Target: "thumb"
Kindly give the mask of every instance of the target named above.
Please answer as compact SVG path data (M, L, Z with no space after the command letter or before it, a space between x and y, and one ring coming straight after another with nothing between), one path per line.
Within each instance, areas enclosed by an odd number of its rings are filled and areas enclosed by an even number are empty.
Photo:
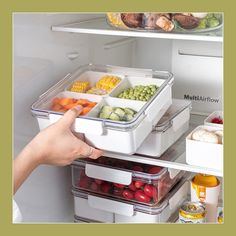
M59 122L64 126L67 127L71 127L75 120L80 114L82 112L83 108L83 107L79 105L77 106L76 106L67 111L62 118L61 118Z

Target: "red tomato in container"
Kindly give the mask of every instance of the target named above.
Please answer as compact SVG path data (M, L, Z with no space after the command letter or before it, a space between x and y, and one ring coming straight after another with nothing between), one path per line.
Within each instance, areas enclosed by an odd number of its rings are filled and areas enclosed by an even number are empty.
M132 167L132 170L140 172L143 172L145 170L140 166L136 165Z
M85 176L81 178L79 182L79 187L87 189L89 186L92 180L92 179L86 176Z
M123 190L124 189L114 187L113 192L114 195L118 196L122 196Z
M96 182L92 182L90 186L90 189L94 191L98 191L99 190L99 186Z
M103 182L103 180L98 179L94 179L95 183L99 185L101 185Z
M134 196L133 192L127 189L125 190L124 190L122 194L124 198L129 199L130 200L134 198Z
M145 194L142 190L139 190L135 192L135 199L140 202L147 203L149 203L151 200L151 198Z
M149 170L148 168L148 173L151 174L158 174L161 170L163 168L156 166L151 167Z
M135 182L133 180L130 185L129 184L128 188L133 191L136 191L137 187L136 189Z
M118 188L122 189L126 186L125 185L117 183L113 183L114 186Z
M101 191L105 193L109 193L111 189L111 184L107 182L103 182L101 185Z
M144 185L144 182L140 180L136 180L138 181L135 181L134 186L135 184L135 187L139 189L140 188Z
M157 188L155 186L148 184L147 183L144 187L144 193L148 196L152 198L153 198L154 201L157 201Z

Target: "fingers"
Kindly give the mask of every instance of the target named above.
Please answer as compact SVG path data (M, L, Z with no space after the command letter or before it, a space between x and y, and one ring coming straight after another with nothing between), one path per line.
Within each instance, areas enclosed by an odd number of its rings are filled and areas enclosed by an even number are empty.
M103 151L97 149L92 147L87 144L83 142L80 147L80 151L79 155L82 157L87 157L92 159L96 159L101 156L103 155Z
M67 111L62 118L61 118L59 122L66 127L71 127L75 120L79 115L82 112L83 108L83 107L79 105L77 106L76 106Z

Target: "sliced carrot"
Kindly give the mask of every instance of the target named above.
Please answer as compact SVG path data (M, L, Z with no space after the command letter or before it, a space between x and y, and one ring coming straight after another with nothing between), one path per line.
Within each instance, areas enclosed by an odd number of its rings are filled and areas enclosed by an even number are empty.
M93 108L89 107L84 107L82 113L81 111L81 115L85 115Z
M76 104L75 103L71 103L64 106L64 108L68 110L76 106Z
M56 104L52 106L51 110L56 111L58 111L63 108L62 107L60 104Z
M64 106L71 103L72 99L71 101L71 98L61 98L59 104L63 106Z
M54 105L59 103L60 102L60 98L56 97L52 100L52 104Z
M85 107L89 104L89 101L86 99L77 99L79 100L75 103L78 105L81 105Z
M88 105L88 107L92 107L92 108L98 104L95 102L90 102Z

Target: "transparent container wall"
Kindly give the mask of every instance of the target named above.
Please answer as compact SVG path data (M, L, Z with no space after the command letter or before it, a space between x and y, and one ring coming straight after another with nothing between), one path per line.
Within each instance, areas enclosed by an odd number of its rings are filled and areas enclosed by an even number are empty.
M171 189L183 175L183 170L173 177L167 168L165 168L137 163L102 157L95 161L86 160L76 161L72 168L72 176L73 188L95 193L113 198L120 199L152 206L159 202ZM88 165L93 168L93 172L101 172L101 174L96 178L91 177L87 169Z

